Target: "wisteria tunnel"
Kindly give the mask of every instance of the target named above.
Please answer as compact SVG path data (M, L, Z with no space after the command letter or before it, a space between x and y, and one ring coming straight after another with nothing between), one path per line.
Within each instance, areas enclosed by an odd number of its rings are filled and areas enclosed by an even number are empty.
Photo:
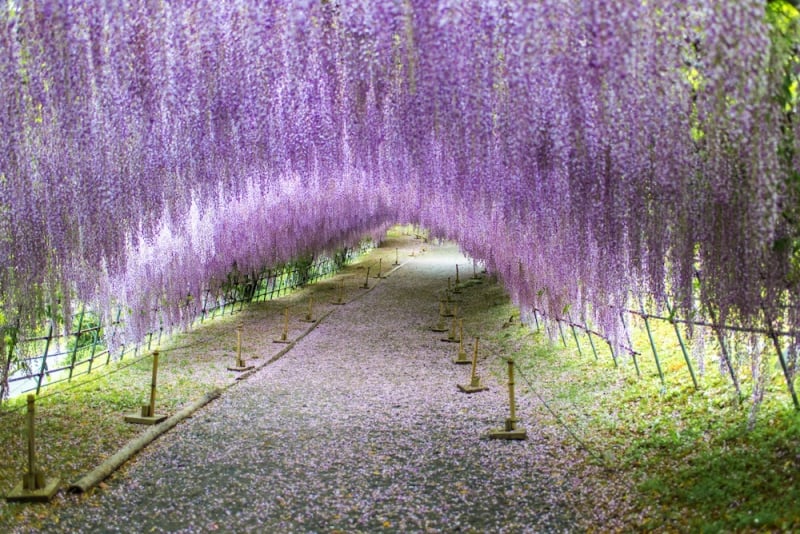
M42 416L142 403L117 392L151 372L154 400L158 362L152 346L163 347L164 388L183 383L186 398L163 399L175 414L224 381L228 359L244 345L263 362L214 401L161 440L129 468L82 497L60 496L43 511L8 502L0 506L0 531L91 531L270 532L673 530L790 530L800 527L800 422L794 376L800 350L800 150L800 14L789 0L466 0L118 0L7 0L0 7L0 393L4 451L0 489L42 490L32 458L33 424L23 429L28 390L40 397ZM139 434L109 428L105 449L66 457L44 441L59 426L44 419L39 463L77 478ZM459 358L472 359L472 386L486 380L487 395L459 395L450 354L435 366L430 358L446 345L424 340L438 323L450 342L460 327ZM479 434L510 409L506 432L528 417L526 441L497 442ZM711 482L714 472L738 472L751 484ZM188 491L171 493L147 472L159 472ZM83 442L83 423L64 423L64 435ZM727 443L768 463L726 455ZM103 399L88 400L89 388L105 391ZM202 346L191 359L179 346ZM300 328L301 308L312 326ZM231 497L245 491L253 503Z

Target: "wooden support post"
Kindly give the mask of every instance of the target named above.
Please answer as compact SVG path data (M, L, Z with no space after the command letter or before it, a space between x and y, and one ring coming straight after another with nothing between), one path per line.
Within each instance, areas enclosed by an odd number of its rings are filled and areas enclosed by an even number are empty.
M567 346L560 319L556 318L556 322L559 329L561 339L565 349Z
M310 296L308 302L308 306L307 311L303 320L305 322L315 322L313 318L313 296Z
M369 284L368 284L370 269L370 267L367 267L366 275L364 283L362 287L365 289L369 289Z
M343 299L344 287L344 279L341 279L338 285L338 294L337 299L331 304L338 305L344 305L345 303Z
M458 354L456 359L454 359L454 363L459 364L466 364L470 363L470 359L467 356L466 352L464 348L463 337L463 319L459 319L459 345Z
M641 376L636 355L628 329L627 325L624 319L624 315L623 311L620 311L620 319L629 345L637 376L640 378Z
M488 387L481 384L480 377L477 373L477 361L478 355L479 337L475 337L475 342L473 356L471 363L471 367L470 384L458 384L458 389L465 393L473 393L488 390Z
M35 448L35 397L32 393L27 398L27 437L28 459L28 470L19 484L5 497L8 502L49 502L58 490L60 480L56 478L45 478L43 471L37 467Z
M591 348L596 361L600 360L599 359L598 357L596 348L591 335L591 332L587 329L586 331L588 339L590 343Z
M790 373L780 345L778 337L773 327L772 320L768 318L769 330L769 336L777 353L784 375L788 389L791 395L795 409L800 411L800 403L794 388L791 375Z
M477 269L477 261L473 259L473 274L472 278L474 281L481 282L481 278L478 274Z
M399 264L399 251L397 247L396 250L396 259L393 265L396 266L400 265Z
M379 258L378 274L374 278L381 279L383 278L382 271L382 258Z
M662 387L666 387L665 381L663 373L650 327L649 325L648 316L645 311L642 300L640 300L640 307L646 330L655 361L659 375Z
M49 327L48 334L46 340L44 351L42 357L42 363L38 374L37 381L36 395L38 395L42 386L42 382L44 375L47 370L47 359L49 351L50 344L53 332L53 323L51 320Z
M491 431L488 436L492 439L521 440L526 439L527 435L525 428L517 428L518 419L516 416L516 407L514 385L514 363L513 359L508 359L508 384L510 412L510 417L506 419L504 428Z
M570 326L577 349L580 357L583 357L581 346L580 346L575 327L571 320L570 321Z
M451 321L451 325L446 338L441 338L441 341L445 342L454 343L458 341L456 338L456 331L457 319L454 314Z
M153 360L150 393L150 399L148 405L142 405L140 414L129 414L124 417L125 421L130 423L139 424L151 425L159 423L168 417L165 415L157 415L155 412L155 404L157 384L157 378L159 358L159 354L156 349L153 353Z
M289 307L287 306L284 310L284 319L281 337L272 341L275 343L290 343L290 340L288 339L289 317Z
M440 301L439 306L439 315L437 324L432 328L432 331L437 332L445 332L448 330L444 323L444 316L445 318L444 309L444 303Z
M452 292L455 294L460 294L461 292L461 287L459 273L459 267L457 263L456 266L456 272L455 281Z
M79 348L80 334L82 328L85 311L85 306L82 305L78 323L77 331L75 335L75 344L71 355L70 362L69 372L68 377L68 381L71 381L76 361L78 348Z
M618 368L618 364L616 356L614 350L614 348L610 340L606 340L609 347L610 352L614 365L615 368Z
M674 313L668 301L666 301L667 309L670 315L670 321L674 328L686 364L691 376L693 384L695 389L698 390L699 388L688 353L678 327L677 323L674 319Z
M252 365L248 366L245 360L242 355L242 335L243 325L240 323L237 327L237 329L236 364L232 366L227 367L228 370L238 372L242 372L250 370L254 368Z

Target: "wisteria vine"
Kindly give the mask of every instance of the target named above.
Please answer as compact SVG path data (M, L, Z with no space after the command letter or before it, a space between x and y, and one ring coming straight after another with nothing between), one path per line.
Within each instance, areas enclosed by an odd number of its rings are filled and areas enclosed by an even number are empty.
M456 241L500 275L519 304L561 317L570 309L589 316L612 337L618 335L613 309L624 306L632 292L672 300L688 314L699 279L704 305L743 323L783 321L800 328L800 316L790 311L798 289L798 131L794 91L796 15L787 3L749 0L631 1L280 0L104 1L8 0L0 9L0 284L3 322L25 330L58 307L68 316L71 299L95 303L102 311L123 304L135 335L155 322L155 311L180 316L181 304L236 267L245 272L304 253L329 248L393 221L417 221Z

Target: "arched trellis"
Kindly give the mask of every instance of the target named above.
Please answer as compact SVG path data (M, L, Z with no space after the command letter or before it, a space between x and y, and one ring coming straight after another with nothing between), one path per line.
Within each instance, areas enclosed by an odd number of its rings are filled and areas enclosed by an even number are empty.
M175 315L187 293L200 300L206 281L225 277L234 264L246 271L340 244L357 234L393 221L416 220L459 243L499 274L522 306L537 307L556 317L566 308L592 314L591 301L623 306L629 290L663 303L669 292L676 308L687 312L697 265L706 273L701 299L723 318L735 316L746 326L795 304L797 293L798 205L795 73L796 11L757 1L549 2L308 1L152 3L143 1L62 3L11 1L0 6L0 234L0 298L5 326L27 331L57 301L71 317L70 301L86 301L108 311L114 298L144 314L125 324L140 335L157 323L148 301L163 300ZM592 319L615 343L618 330L606 314ZM796 330L800 316L790 313L786 319Z

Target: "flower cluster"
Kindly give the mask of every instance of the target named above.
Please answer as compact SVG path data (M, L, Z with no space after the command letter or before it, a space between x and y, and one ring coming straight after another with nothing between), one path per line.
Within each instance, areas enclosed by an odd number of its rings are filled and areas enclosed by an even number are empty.
M748 321L777 314L770 303L788 290L791 246L780 246L797 233L785 211L799 201L793 188L796 110L779 96L785 78L762 2L754 0L547 1L307 0L152 2L141 0L65 2L6 1L0 8L0 298L6 318L29 324L49 301L74 295L107 308L112 297L133 311L137 332L155 321L154 308L178 315L178 304L233 268L248 270L338 244L392 221L417 221L456 241L500 275L520 305L562 317L570 309L590 316L612 334L618 327L604 305L624 305L632 291L670 298L689 310L696 269L702 270L703 298L725 315Z

